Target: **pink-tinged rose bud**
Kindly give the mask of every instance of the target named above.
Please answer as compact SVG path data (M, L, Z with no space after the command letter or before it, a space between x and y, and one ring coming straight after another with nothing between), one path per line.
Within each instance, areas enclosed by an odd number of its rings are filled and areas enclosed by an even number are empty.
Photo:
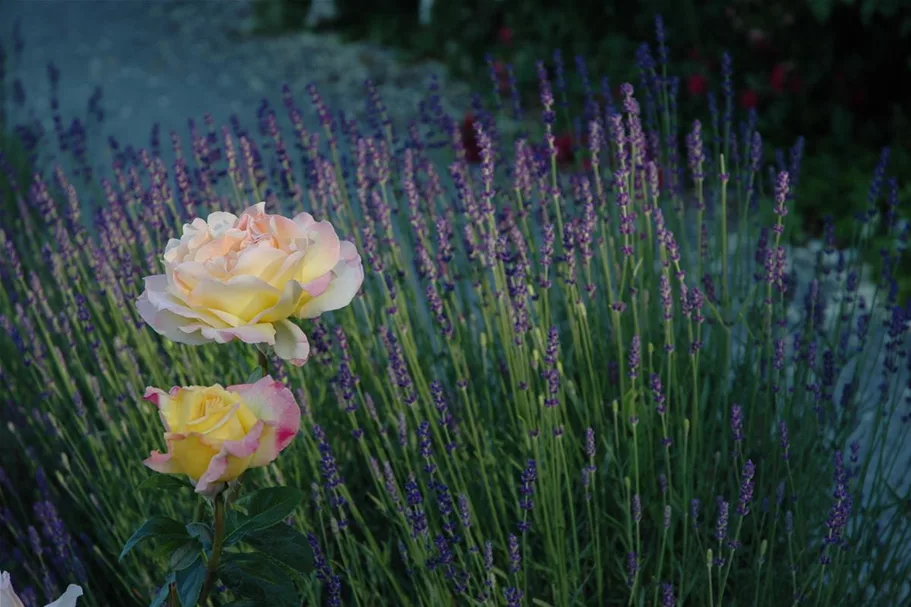
M23 603L16 594L13 588L10 577L8 572L0 572L0 607L24 607ZM64 594L57 600L49 604L44 607L76 607L77 599L83 595L83 589L79 586L70 584Z
M166 454L154 450L144 464L155 471L168 474L184 474L192 480L198 493L208 496L216 495L227 482L237 479L248 469L267 466L290 444L300 428L300 409L289 388L267 376L252 384L235 385L224 388L218 385L207 387L174 387L168 392L155 388L147 388L144 398L155 404L165 429Z
M239 217L227 212L214 212L205 220L198 218L184 225L182 238L168 241L163 258L166 274L146 277L144 291L136 303L140 315L154 330L176 342L196 345L210 342L223 343L238 339L251 344L269 344L278 356L298 366L304 364L309 356L310 346L302 329L288 318L314 318L325 312L340 309L351 302L363 282L364 274L360 257L351 241L340 240L331 224L326 221L317 221L308 213L300 213L292 219L264 212L265 203L261 202L245 210Z

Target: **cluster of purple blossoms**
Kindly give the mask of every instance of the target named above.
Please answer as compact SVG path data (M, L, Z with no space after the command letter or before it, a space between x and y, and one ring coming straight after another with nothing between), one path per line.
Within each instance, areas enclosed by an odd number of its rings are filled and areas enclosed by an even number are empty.
M527 519L534 506L534 502L533 497L535 490L534 486L537 480L537 465L535 459L529 459L521 476L521 484L519 488L520 497L519 502L520 509L526 513L518 524L519 532L524 533L530 529L532 523Z
M844 464L842 452L840 450L835 452L834 461L835 468L834 479L833 503L826 524L828 532L824 541L825 545L838 546L843 547L847 545L844 535L853 505L853 500L848 490L848 484L850 477L849 470ZM830 558L824 551L820 561L825 565Z

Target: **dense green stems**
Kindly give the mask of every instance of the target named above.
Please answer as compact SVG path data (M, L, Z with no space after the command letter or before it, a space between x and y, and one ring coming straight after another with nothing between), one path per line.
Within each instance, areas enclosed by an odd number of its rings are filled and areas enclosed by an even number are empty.
M734 559L735 547L738 543L743 521L743 516L738 516L737 525L733 537L727 562L723 566L719 568L719 573L723 569L723 574L720 578L720 582L718 594L718 598L719 604L723 604L723 599L727 581ZM719 541L719 554L723 549Z

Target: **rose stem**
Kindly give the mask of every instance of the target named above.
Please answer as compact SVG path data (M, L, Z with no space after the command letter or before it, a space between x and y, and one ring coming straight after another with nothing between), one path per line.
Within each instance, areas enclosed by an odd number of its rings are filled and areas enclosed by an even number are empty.
M201 592L198 605L205 606L208 595L214 583L216 571L219 563L221 550L224 537L224 512L225 508L224 501L220 496L216 496L214 501L215 503L215 525L213 546L211 556L208 562L206 576L203 588Z
M262 376L265 377L268 375L268 360L264 352L258 351L259 360L259 364L262 371Z

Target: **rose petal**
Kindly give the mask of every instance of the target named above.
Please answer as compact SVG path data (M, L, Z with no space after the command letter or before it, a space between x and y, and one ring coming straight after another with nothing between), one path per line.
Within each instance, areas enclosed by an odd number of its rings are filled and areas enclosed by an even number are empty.
M14 591L9 573L3 570L0 574L0 606L5 607L8 605L11 607L25 607Z
M294 314L298 307L303 293L303 289L300 284L295 281L290 281L285 284L280 300L273 306L263 311L251 320L251 323L274 323L281 320L286 319Z
M315 222L312 216L308 213L301 213L294 218L295 223L302 227L306 235L298 245L298 249L305 252L301 272L296 278L302 285L310 282L332 270L338 261L340 253L340 242L333 226L327 221Z
M303 366L309 357L310 347L307 338L303 331L294 323L288 320L282 320L272 324L275 328L275 339L274 350L278 356L296 366Z
M158 333L176 342L192 345L200 345L212 341L195 332L182 330L186 325L192 321L167 310L159 310L150 303L148 293L144 292L136 302L137 310L144 321Z
M215 211L210 213L206 221L206 225L207 229L217 236L234 227L238 220L238 217L232 213L221 211Z
M225 328L215 328L198 325L187 327L199 331L205 337L217 343L227 343L235 339L239 339L244 342L250 344L264 343L270 345L275 344L276 334L276 329L272 324L266 323L257 323L259 324Z
M156 450L151 452L149 458L143 461L143 464L154 471L166 474L174 474L182 472L179 467L170 454L164 454Z
M321 295L310 300L302 306L297 315L302 318L315 318L324 312L336 310L346 306L351 302L363 283L364 275L362 263L354 245L348 241L344 241L341 248L342 254L341 261L332 269L333 279L329 286Z
M252 384L230 386L226 390L240 394L244 404L256 417L264 422L265 426L259 447L250 464L251 467L265 466L275 460L279 453L289 445L300 429L301 415L300 408L291 392L287 387L267 376Z
M282 285L273 282L273 277L280 273L289 255L282 250L267 246L250 246L241 251L237 258L237 263L232 272L236 275L245 275L254 276L278 288Z
M83 589L79 586L74 584L70 584L64 594L57 600L45 606L46 607L75 607L77 603L77 599L83 595Z
M160 409L169 399L170 397L168 393L160 389L151 386L146 388L143 399L152 403Z
M263 422L258 422L253 428L243 439L236 441L225 441L219 453L210 460L208 468L199 478L196 485L195 491L200 494L211 497L218 493L226 481L233 480L242 474L249 466L250 458L256 453L264 426Z
M224 282L212 279L201 280L192 290L186 300L190 308L218 309L248 321L254 317L258 312L271 307L280 299L281 292L259 278L252 276L236 276Z
M165 310L187 319L200 320L205 323L214 326L230 326L230 321L221 319L215 310L207 311L190 309L184 301L170 293L166 275L156 275L145 278L145 294L149 301L156 310ZM229 318L237 318L229 316Z
M331 283L333 279L333 272L329 272L302 286L309 296L308 300L321 295L324 293Z

